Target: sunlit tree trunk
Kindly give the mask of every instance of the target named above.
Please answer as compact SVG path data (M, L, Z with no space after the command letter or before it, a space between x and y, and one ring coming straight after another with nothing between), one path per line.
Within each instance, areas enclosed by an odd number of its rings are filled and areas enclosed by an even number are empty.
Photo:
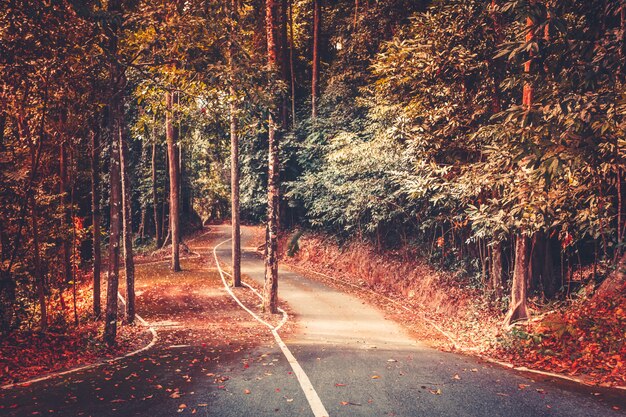
M100 148L99 150L100 142L99 131L91 131L91 198L92 220L92 226L93 274L93 313L95 318L99 319L101 315L101 245L100 226L101 222L100 199Z
M122 197L120 159L120 143L121 125L120 114L122 110L122 89L119 85L119 78L121 74L119 63L115 61L118 53L118 37L119 27L115 27L108 41L108 52L113 58L109 70L110 83L109 122L110 156L109 172L110 190L109 202L110 212L107 289L105 320L104 340L107 346L114 346L116 341L118 308L119 265ZM121 13L121 0L110 0L107 7L109 13L116 14Z
M511 286L511 297L509 310L505 318L505 324L509 325L519 320L523 320L529 318L527 307L527 286L529 267L529 254L530 238L521 234L517 236L515 247L515 263L512 283Z
M268 186L268 232L266 245L265 276L263 299L263 310L273 313L277 313L278 266L278 246L277 242L278 224L279 190L279 163L278 156L280 133L277 129L276 121L276 99L269 112L268 125L269 158ZM267 61L270 72L276 75L278 71L277 62L277 47L275 37L276 26L275 7L275 0L266 0L266 24L267 46Z
M135 293L134 288L135 272L132 243L133 239L132 216L130 178L128 170L128 145L123 127L123 123L124 117L122 109L118 114L119 132L118 137L120 156L120 164L122 187L122 203L123 243L124 261L126 285L125 319L127 323L133 323L135 318Z
M321 11L321 0L314 0L314 10L313 33L313 48L312 71L312 80L311 95L312 111L311 116L314 120L317 116L317 104L319 88L318 84L319 82L319 69L320 59L319 55L320 39Z
M179 256L179 224L180 187L179 182L180 178L179 173L179 163L178 159L176 130L173 125L173 93L169 91L166 94L166 138L168 150L169 166L169 172L170 208L169 212L170 224L169 232L171 236L171 270L177 272L181 270Z
M122 197L120 165L120 142L118 137L120 133L120 122L118 117L119 107L119 99L115 97L110 107L111 114L110 116L111 124L110 128L111 136L110 164L109 168L110 186L110 218L108 264L107 289L107 298L105 318L105 325L104 340L108 346L113 346L115 342L117 327L118 294L119 274L120 240Z
M504 321L505 325L510 325L516 321L527 319L529 316L527 306L527 286L529 275L529 246L530 239L522 229L517 235L515 245L515 264L511 286L511 296L509 310ZM523 105L526 109L529 114L533 103L533 87L530 81L526 81L523 87ZM529 15L526 22L526 43L532 42L534 38L535 24ZM524 73L531 74L532 51L524 66ZM531 0L530 5L533 6L536 2Z
M232 284L235 288L241 286L241 254L240 231L240 210L239 189L240 185L239 168L239 151L238 122L237 117L238 113L235 69L235 58L236 54L235 45L235 38L238 25L237 0L231 0L230 5L230 14L231 24L229 48L228 52L229 56L230 84L229 90L230 130L231 162L231 202L232 246Z

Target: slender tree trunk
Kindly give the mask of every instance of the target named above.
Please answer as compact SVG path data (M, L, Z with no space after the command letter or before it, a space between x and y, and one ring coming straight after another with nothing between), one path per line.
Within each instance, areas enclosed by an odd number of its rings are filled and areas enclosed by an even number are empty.
M41 316L40 317L40 330L42 333L46 331L47 327L47 317L45 291L45 282L41 262L39 236L37 201L36 197L32 196L31 216L32 224L33 245L34 259L34 272L39 302ZM37 166L37 155L40 150L41 144L36 148L31 146L31 172L36 172Z
M321 0L314 0L314 11L313 34L313 49L312 72L312 86L311 93L312 111L311 116L314 120L317 116L317 103L319 88L318 84L319 82L319 69L320 59L319 54L320 36L321 14Z
M530 238L524 234L523 230L517 234L515 249L515 264L511 287L511 297L509 311L506 316L504 321L505 325L510 325L516 321L527 319L529 316L527 308L527 285L529 273L529 258L528 254L530 243ZM533 103L533 87L529 80L523 85L523 105L529 114ZM532 42L534 35L535 25L530 16L526 20L526 39L527 43ZM530 56L524 66L525 73L530 74L533 57L531 52ZM535 1L531 0L530 4L534 5Z
M180 202L179 167L176 131L173 125L173 93L169 91L166 94L166 137L168 150L169 166L170 209L169 211L170 225L169 233L171 234L172 247L171 254L171 270L175 272L181 271L179 256L179 208Z
M240 181L239 172L239 151L238 122L237 118L238 112L235 70L235 58L236 54L235 47L235 38L238 27L237 0L232 0L230 4L230 16L232 24L230 33L229 56L230 84L229 90L230 96L229 104L230 114L230 134L231 156L231 201L232 249L233 287L241 287L241 254L240 231L240 218L239 185Z
M360 0L355 0L354 13L354 22L353 26L355 30L356 30L358 22L359 1Z
M518 235L515 247L515 263L511 291L510 309L505 318L505 324L510 325L517 321L527 319L529 316L527 309L526 297L527 291L527 284L529 268L529 255L530 238L523 235Z
M67 172L68 166L66 145L63 141L60 146L60 156L59 160L60 164L59 169L59 189L61 197L61 204L63 208L63 227L67 230L70 228L71 220L70 209L68 199L69 195L68 188L68 176ZM71 243L69 238L64 238L62 246L63 250L64 276L64 285L69 285L72 281L71 250Z
M294 37L293 24L294 26L293 17L293 0L289 0L289 29L290 33L289 46L289 56L290 70L291 92L291 102L292 124L292 128L296 126L295 99L295 86L296 82L295 80L294 59Z
M266 245L267 251L265 262L265 280L263 298L263 310L273 313L278 313L277 299L278 279L278 247L277 243L278 223L279 191L279 164L278 155L280 135L275 122L276 100L269 114L268 123L269 161L268 184L268 232ZM268 66L271 72L277 73L277 47L275 39L275 28L276 24L274 0L266 0L266 30L267 40Z
M123 127L124 116L122 111L118 114L119 132L117 137L120 154L120 164L122 187L122 207L123 241L124 263L125 268L126 290L125 319L127 323L133 323L135 318L135 293L134 289L135 273L132 242L133 241L131 188L128 169L128 145Z
M93 281L93 312L96 319L100 319L101 313L101 245L100 226L101 222L100 199L100 165L99 161L100 155L99 131L92 131L91 136L91 197L92 219Z
M161 230L162 232L161 218L159 215L159 211L160 203L158 199L157 184L157 172L156 168L157 160L157 152L156 135L157 134L153 133L153 137L154 141L152 145L152 159L151 163L152 183L152 195L154 216L155 234L155 238L156 246L160 247L162 243L162 237ZM157 129L154 127L153 132Z
M47 328L47 317L45 293L45 286L41 263L38 226L37 208L36 199L34 196L32 199L31 215L33 240L34 264L34 273L41 314L40 319L40 331L45 332Z
M120 141L118 136L120 132L120 121L118 116L120 109L119 98L114 96L111 106L111 124L110 128L111 136L110 166L109 170L110 184L110 220L107 287L107 300L105 318L105 325L104 340L108 346L113 346L115 343L117 328L119 269L122 197L120 163Z
M497 242L492 246L491 261L491 271L490 276L489 287L493 294L495 298L499 299L502 298L503 292L502 284L503 280L502 252L503 250L501 242Z

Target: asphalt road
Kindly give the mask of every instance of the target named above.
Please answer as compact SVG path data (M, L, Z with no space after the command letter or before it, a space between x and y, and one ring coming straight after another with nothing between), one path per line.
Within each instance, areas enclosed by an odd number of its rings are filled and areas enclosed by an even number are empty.
M425 417L448 416L530 416L599 417L626 415L624 397L596 389L547 380L542 381L461 355L440 352L426 347L411 338L401 326L386 319L377 308L366 305L361 300L281 268L278 296L288 303L298 330L284 339L286 345L306 374L329 416L414 416ZM219 307L246 329L268 332L252 347L230 339L214 343L220 336L216 330L203 329L202 317L212 314L211 305L202 305L204 298L189 300L174 296L172 317L157 311L159 300L147 304L138 299L139 312L150 322L159 324L159 343L151 350L116 363L0 393L0 416L22 417L34 415L70 416L137 416L156 417L193 415L208 416L315 416L291 365L266 328L259 329L246 321L252 319L234 303ZM208 262L213 245L227 239L230 233L228 225L212 228L211 238L192 247ZM264 279L263 261L251 249L243 253L243 273L260 283ZM171 293L180 292L184 283L186 294L192 289L202 293L201 269L186 282L180 278L164 279ZM224 243L216 253L224 262L230 259L230 246ZM244 248L249 237L244 234Z
M545 416L584 417L624 415L624 399L620 395L550 380L542 381L462 355L441 352L427 347L414 340L398 324L388 321L379 310L354 297L302 276L282 267L279 276L279 297L287 302L296 316L300 330L285 342L308 376L330 416L417 416L432 417L471 416L534 417ZM215 396L214 405L221 410L232 410L219 415L313 415L309 409L296 414L285 408L272 413L271 407L262 407L263 397L252 407L247 403L239 404L223 396ZM242 273L262 284L264 277L264 265L262 259L249 247L243 253ZM230 244L219 247L218 254L222 260L230 260ZM226 240L231 230L227 225L216 230ZM244 227L243 248L249 239ZM285 358L280 358L276 365L283 366Z

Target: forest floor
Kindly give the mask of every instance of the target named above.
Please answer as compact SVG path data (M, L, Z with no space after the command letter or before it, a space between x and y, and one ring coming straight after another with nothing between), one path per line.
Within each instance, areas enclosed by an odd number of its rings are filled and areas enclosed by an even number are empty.
M48 329L43 333L33 326L15 331L0 340L0 386L17 383L45 375L95 363L121 356L139 349L150 342L151 334L142 325L128 325L121 323L118 327L117 345L109 349L102 340L103 322L94 320L92 310L93 301L91 275L86 275L76 288L76 318L73 309L73 297L65 295L64 309L58 298L49 301L48 309L49 321ZM106 301L106 280L103 284L102 300ZM118 316L123 318L123 306L119 305Z
M626 386L626 307L626 294L617 294L612 300L594 301L585 297L556 305L543 305L531 299L533 319L528 323L506 330L502 325L503 311L479 291L464 285L463 280L453 273L437 270L424 262L404 259L396 254L379 254L366 244L350 244L341 248L325 236L304 234L298 241L298 249L292 257L286 254L290 236L282 236L281 244L282 261L303 275L357 296L382 309L390 319L403 324L418 339L441 350L456 351L491 359L515 366L555 373L590 385L613 386ZM255 241L261 246L264 239L263 228L256 228Z
M151 325L158 330L159 344L180 345L202 345L205 349L220 345L230 346L235 353L260 343L266 336L263 326L250 319L245 312L240 312L228 294L224 291L211 254L208 249L212 246L206 231L188 239L181 253L183 272L174 273L169 270L168 250L150 251L146 250L136 256L136 292L138 313L143 316L146 311ZM93 320L92 309L91 276L86 274L84 281L79 285L77 293L77 304L79 324L75 327L73 311L67 306L64 316L58 313L53 316L58 325L52 326L44 334L34 330L17 331L0 341L0 386L23 382L55 373L116 358L137 350L149 344L152 336L146 327L141 325L126 325L122 323L123 305L119 305L117 346L109 348L102 342L103 322ZM259 305L258 299L249 291L241 289L237 295L253 309ZM102 301L106 301L106 274L103 274ZM124 296L123 273L120 279L120 291ZM289 333L291 325L283 330Z

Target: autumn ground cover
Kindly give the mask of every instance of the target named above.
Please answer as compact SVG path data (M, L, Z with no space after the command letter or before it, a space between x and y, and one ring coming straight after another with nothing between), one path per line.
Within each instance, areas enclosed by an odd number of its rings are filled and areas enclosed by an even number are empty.
M256 322L245 312L240 309L225 291L210 251L213 245L210 237L206 232L191 240L183 253L182 264L183 272L177 273L170 271L165 252L147 251L139 257L136 272L136 292L138 312L157 330L159 339L155 349L159 350L170 346L191 345L203 350L221 352L227 346L227 354L234 354L256 345L271 337L262 325ZM0 382L4 384L23 381L53 372L96 362L128 353L147 345L151 339L151 335L143 325L120 325L117 345L109 349L102 341L102 324L89 317L92 299L89 278L85 279L77 291L80 323L77 327L69 326L67 331L51 329L43 334L35 332L17 332L0 342L0 364L2 371ZM259 310L259 300L249 289L234 289L238 297L248 306L267 319ZM67 310L65 319L69 321L74 313ZM282 330L289 333L291 325L286 325ZM120 318L124 314L120 305Z
M398 253L377 254L370 245L355 242L339 247L334 240L322 235L304 234L298 241L297 251L289 247L292 235L284 235L281 240L282 261L312 278L321 280L366 299L382 308L390 318L402 323L420 339L435 347L485 356L516 365L574 376L589 383L609 386L626 385L626 346L624 342L626 335L625 291L609 300L598 300L584 296L557 304L542 305L536 300L530 302L534 319L509 329L502 327L502 309L483 293L470 287L459 274L437 270L416 258L407 258ZM256 231L257 241L262 240L262 231Z
M43 333L36 330L25 329L17 330L0 340L0 385L15 383L44 375L52 372L61 371L115 357L134 351L149 343L151 336L144 326L125 325L120 322L117 345L110 348L103 343L101 322L94 320L91 310L92 298L90 277L86 276L78 286L76 294L78 324L74 324L74 312L70 305L66 305L64 310L58 299L49 303L50 310L54 312L51 318L53 324ZM123 317L123 307L119 306L119 316ZM106 296L106 290L103 295L103 300Z

